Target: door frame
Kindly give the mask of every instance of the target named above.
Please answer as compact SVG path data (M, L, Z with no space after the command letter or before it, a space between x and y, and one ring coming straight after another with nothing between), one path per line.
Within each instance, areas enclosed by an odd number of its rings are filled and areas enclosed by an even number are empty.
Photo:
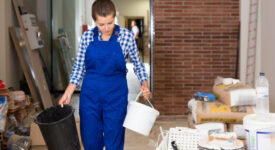
M150 54L150 90L152 94L151 94L153 99L154 95L154 56L153 58L154 51L154 47L155 31L154 16L153 3L154 5L154 0L150 0L150 17L149 22L150 20L149 25L149 39L150 45L149 49L151 53Z

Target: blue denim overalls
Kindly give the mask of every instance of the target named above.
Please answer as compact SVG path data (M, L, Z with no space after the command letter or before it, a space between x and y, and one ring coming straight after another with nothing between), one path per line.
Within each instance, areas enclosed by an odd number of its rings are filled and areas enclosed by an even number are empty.
M98 41L98 28L94 28L94 41L91 42L86 50L85 59L86 74L83 83L80 95L80 125L83 144L86 150L102 150L105 145L106 150L123 150L125 129L122 125L126 115L128 100L127 102L128 90L126 76L127 71L126 68L126 64L118 38L120 27L116 25L112 35L108 41Z

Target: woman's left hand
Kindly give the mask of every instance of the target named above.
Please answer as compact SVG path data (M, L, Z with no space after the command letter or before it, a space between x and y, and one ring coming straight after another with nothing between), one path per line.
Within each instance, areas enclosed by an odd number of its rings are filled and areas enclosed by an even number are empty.
M150 91L148 87L148 82L147 81L143 81L142 84L141 88L140 89L141 93L142 92L145 99L149 99L150 97L151 92Z

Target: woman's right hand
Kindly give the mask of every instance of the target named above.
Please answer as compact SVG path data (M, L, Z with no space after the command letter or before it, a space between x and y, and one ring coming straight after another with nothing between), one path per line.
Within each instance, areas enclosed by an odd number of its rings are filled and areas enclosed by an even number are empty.
M70 104L71 97L72 96L66 93L64 93L59 101L59 106L60 104L63 109L63 105L68 104Z
M77 86L73 84L69 84L64 93L60 99L59 102L59 106L60 104L62 108L65 104L70 104L71 97L76 87Z

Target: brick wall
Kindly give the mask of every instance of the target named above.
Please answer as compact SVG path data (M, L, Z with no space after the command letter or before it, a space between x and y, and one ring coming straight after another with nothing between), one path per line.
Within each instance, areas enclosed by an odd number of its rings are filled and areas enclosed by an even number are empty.
M216 76L235 77L238 30L239 10L239 0L154 0L155 34L154 61L154 102L161 115L184 115L188 110L187 103L195 92L200 91L207 92L211 92L213 83Z

